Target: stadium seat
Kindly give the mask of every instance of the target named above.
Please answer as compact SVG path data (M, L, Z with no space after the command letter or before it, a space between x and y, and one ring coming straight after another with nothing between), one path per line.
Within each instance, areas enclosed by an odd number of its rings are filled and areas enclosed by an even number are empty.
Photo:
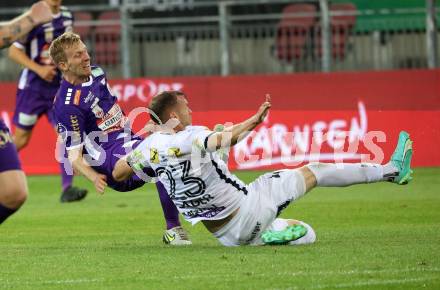
M355 13L357 9L353 3L337 3L335 4L331 4L329 9L331 14L335 12L342 12L350 15L332 15L330 20L331 24L331 30L332 36L331 40L332 44L332 57L335 59L344 59L347 51L347 44L352 31L356 22L356 17ZM317 31L315 41L319 57L322 57L321 32L321 28L317 26Z
M109 25L103 24L96 27L95 33L96 35L94 51L95 53L95 60L97 64L102 65L117 65L120 61L120 36L121 28L120 24L113 24ZM98 21L120 20L120 13L116 11L109 11L99 14Z
M345 56L347 48L347 42L356 22L356 15L354 14L356 11L356 6L351 3L341 3L339 4L333 4L329 7L331 12L337 11L350 13L350 15L335 15L331 17L332 39L332 52L333 58L339 59L343 59Z
M278 25L276 33L276 54L278 59L282 61L289 62L303 58L305 52L305 48L308 37L310 34L312 29L316 22L316 18L313 14L317 11L316 6L311 4L291 4L284 8L282 12L282 18ZM312 14L307 16L296 16L288 15L294 13L307 13Z
M74 12L74 24L73 31L81 36L82 39L87 39L90 37L91 27L90 25L85 25L87 26L82 25L78 25L79 22L91 21L93 18L91 13L82 11L80 12Z

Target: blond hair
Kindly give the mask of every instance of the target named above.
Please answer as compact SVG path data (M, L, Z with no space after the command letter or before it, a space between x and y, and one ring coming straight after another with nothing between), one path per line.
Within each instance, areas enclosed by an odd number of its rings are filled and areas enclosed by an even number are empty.
M55 39L51 44L49 50L50 57L52 58L53 62L57 65L61 62L65 62L67 61L67 57L64 50L80 42L81 40L80 36L77 34L70 32L65 32L60 36Z

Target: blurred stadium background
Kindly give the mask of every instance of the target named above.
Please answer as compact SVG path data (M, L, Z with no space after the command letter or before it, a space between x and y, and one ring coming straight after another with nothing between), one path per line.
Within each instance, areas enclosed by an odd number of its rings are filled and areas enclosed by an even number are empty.
M64 0L62 4L72 9L75 19L73 30L81 35L88 47L93 62L105 69L121 105L127 113L137 107L144 107L155 93L169 88L185 91L194 110L193 123L211 125L228 121L235 122L252 113L267 93L272 94L273 108L266 122L256 130L256 134L234 148L229 164L232 169L241 169L238 175L248 182L261 173L247 170L267 170L288 166L293 167L312 160L333 161L386 160L391 153L400 130L407 129L414 141L415 180L403 189L384 184L346 189L318 190L286 210L285 215L298 217L317 227L318 243L304 248L253 248L223 249L200 225L189 229L196 247L180 249L166 248L159 243L163 228L160 207L153 187L148 186L134 192L123 194L110 191L102 198L91 194L81 203L60 205L57 199L59 180L52 176L60 170L54 158L55 134L46 119L39 122L30 145L20 153L24 169L29 176L30 198L22 210L1 227L0 239L0 287L19 289L141 289L145 288L194 289L315 289L320 288L439 289L440 255L439 175L440 157L440 79L437 17L439 2L432 0L341 0L334 1L254 0L217 1L204 0ZM10 125L15 103L15 94L20 67L7 58L7 49L0 52L0 115ZM33 0L0 1L0 20L10 19L29 7ZM139 130L146 119L142 114L134 125ZM77 182L93 191L91 183L79 178ZM366 140L370 140L382 150L375 151Z

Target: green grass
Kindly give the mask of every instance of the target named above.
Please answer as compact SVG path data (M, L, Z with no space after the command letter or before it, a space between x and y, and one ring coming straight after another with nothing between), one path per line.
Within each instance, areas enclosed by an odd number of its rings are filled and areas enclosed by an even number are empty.
M59 177L29 177L29 184L31 195L24 207L0 227L0 288L9 289L271 289L333 289L337 288L376 289L440 289L440 168L415 169L414 181L405 187L386 183L345 188L316 189L284 211L283 216L303 220L313 226L319 238L314 245L296 247L292 246L244 247L227 248L222 246L200 225L192 227L187 223L194 245L189 247L175 248L162 245L161 238L164 226L160 205L153 186L149 185L137 191L126 193L107 191L104 196L97 196L89 183L77 177L76 183L93 191L83 202L71 204L59 204ZM262 172L239 172L239 176L248 183Z

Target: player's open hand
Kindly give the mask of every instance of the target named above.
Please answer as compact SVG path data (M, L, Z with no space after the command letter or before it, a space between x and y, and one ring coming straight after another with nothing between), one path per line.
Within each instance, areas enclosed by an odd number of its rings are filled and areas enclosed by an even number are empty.
M53 17L50 8L46 2L44 1L40 1L34 4L33 4L29 12L30 17L32 18L35 23L36 24L45 23L51 21Z
M259 124L262 122L267 115L269 110L271 107L271 99L269 94L266 94L266 98L265 102L261 105L258 111L255 116L256 118L256 123Z
M106 187L107 187L107 183L106 181L107 177L105 175L101 174L97 174L96 179L95 177L94 184L95 188L98 193L103 194Z
M51 65L41 65L36 72L42 79L48 82L52 82L57 73L56 68L55 66Z

